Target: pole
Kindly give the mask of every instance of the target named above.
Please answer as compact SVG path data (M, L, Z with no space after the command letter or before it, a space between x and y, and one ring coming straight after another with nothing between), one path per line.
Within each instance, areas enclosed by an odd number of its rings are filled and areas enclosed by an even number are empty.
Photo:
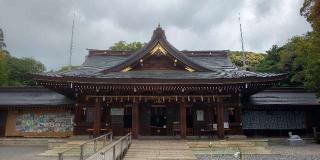
M76 14L74 12L72 24L71 37L70 45L69 54L69 64L68 69L70 72L71 68L72 58L73 44L74 33L75 21Z
M240 12L239 14L239 18L240 30L241 38L242 52L242 58L243 68L246 69L246 64L245 53L244 48L243 37L242 26L240 16Z

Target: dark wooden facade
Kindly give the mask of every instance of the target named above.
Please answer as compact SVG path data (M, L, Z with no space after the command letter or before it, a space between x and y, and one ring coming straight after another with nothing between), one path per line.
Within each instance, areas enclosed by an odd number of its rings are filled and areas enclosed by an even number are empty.
M115 135L122 135L130 131L136 133L136 137L143 136L161 136L165 135L170 136L176 135L197 136L213 134L218 135L218 120L223 127L224 134L244 134L248 136L287 136L288 131L300 135L312 134L312 127L319 127L320 122L318 116L320 112L320 104L314 93L310 93L298 88L272 88L255 94L249 97L240 97L236 95L230 97L226 95L204 96L167 96L94 96L90 95L72 100L47 89L41 88L0 88L0 136L53 137L62 137L71 136L72 132L60 130L60 133L45 130L40 133L36 125L24 126L27 128L34 128L34 132L30 131L24 132L20 130L21 124L17 123L17 116L29 115L35 113L38 115L51 115L65 113L69 113L70 118L74 117L72 122L73 134L77 135L82 134L89 134L88 129L92 129L100 127L100 134L109 131L113 131ZM229 127L225 128L221 122L228 122ZM32 117L24 116L27 121L34 120ZM213 130L213 124L217 124L217 129ZM58 117L58 122L62 121ZM100 121L96 118L100 116ZM48 123L52 123L50 118ZM219 99L223 99L222 103Z
M113 131L115 135L122 135L129 131L133 132L134 137L138 137L138 135L146 136L157 135L155 136L173 135L173 122L179 122L180 126L180 133L182 137L188 136L201 135L203 130L210 130L213 124L217 124L216 134L223 138L226 131L231 134L241 134L241 109L237 102L231 103L227 103L225 100L229 97L216 97L208 102L209 97L206 100L198 99L191 97L190 102L186 96L176 100L176 97L166 98L156 96L153 98L141 96L135 100L125 97L121 97L112 99L96 97L90 97L94 104L89 104L78 102L76 105L74 134L88 134L87 129L93 128L96 135L98 130L105 129L109 131ZM88 122L88 117L85 117L86 114L91 114L94 118ZM228 122L229 126L225 132L224 130L225 121ZM225 117L226 114L232 118L227 121ZM157 123L154 121L164 121ZM122 112L120 113L111 113L113 112Z

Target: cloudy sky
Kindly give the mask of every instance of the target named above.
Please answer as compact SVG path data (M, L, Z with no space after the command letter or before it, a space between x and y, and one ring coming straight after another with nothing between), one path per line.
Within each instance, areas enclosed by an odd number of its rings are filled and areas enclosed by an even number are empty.
M11 54L18 57L33 57L45 64L48 69L55 69L67 64L73 14L76 11L76 25L75 30L73 64L78 65L82 63L87 53L86 48L106 49L119 40L147 42L151 37L152 32L159 22L164 30L169 41L178 49L197 50L211 49L216 50L226 49L233 50L241 50L238 16L240 11L243 26L245 50L260 52L264 52L274 44L280 45L286 42L291 36L303 34L311 29L303 17L299 16L299 10L304 0L179 0L82 0L0 0L0 27L4 30L7 47Z

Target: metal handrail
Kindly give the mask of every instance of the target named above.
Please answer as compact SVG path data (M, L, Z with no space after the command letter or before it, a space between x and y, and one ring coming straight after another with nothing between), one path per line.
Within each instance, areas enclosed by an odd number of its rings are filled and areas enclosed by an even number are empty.
M93 152L96 153L97 151L97 141L101 140L101 139L103 140L103 144L102 148L106 146L106 142L108 137L109 137L109 141L110 141L108 144L112 143L113 139L113 133L111 132L108 133L98 137L85 142L77 146L69 148L58 153L58 157L59 159L57 160L63 160L63 154L71 150L78 148L80 148L79 159L82 160L84 159L84 154L83 156L84 150L84 146L89 143L93 142L94 143L93 148Z
M120 138L116 141L109 145L105 148L101 149L97 154L93 155L87 159L90 159L88 160L99 159L106 160L107 158L107 152L111 150L112 148L112 156L111 154L112 160L119 160L123 159L125 154L128 150L132 142L132 134L131 132ZM117 155L116 149L118 144L120 144L119 151ZM101 158L96 158L99 157Z

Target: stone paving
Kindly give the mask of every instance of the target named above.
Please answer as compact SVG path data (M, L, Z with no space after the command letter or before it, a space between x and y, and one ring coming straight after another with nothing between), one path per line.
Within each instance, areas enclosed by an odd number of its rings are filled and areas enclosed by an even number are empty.
M244 155L243 160L320 160L320 156L312 155L295 155L297 156L289 155L279 155L272 154L268 155ZM211 155L197 155L198 160L239 160L237 159L231 155L214 155L211 159Z
M274 143L269 146L264 147L271 152L268 154L247 154L243 155L243 159L246 160L320 160L320 145L312 142L308 142L305 146L294 147L286 145L287 144L281 143ZM196 157L200 160L238 160L231 154L213 154L212 156L209 154L196 154Z
M47 150L47 147L45 146L32 146L14 145L0 145L0 160L57 160L57 158L56 157L51 159L52 158L39 157L36 155Z

